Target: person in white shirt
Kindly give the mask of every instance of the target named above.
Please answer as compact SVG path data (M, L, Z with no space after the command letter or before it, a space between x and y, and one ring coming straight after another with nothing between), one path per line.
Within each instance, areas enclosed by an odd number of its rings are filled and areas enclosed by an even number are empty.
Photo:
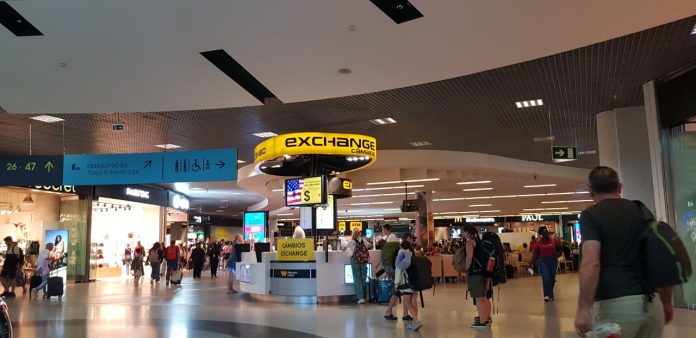
M396 235L391 232L391 227L389 224L385 224L382 229L382 231L385 237L385 242L400 242Z
M42 277L42 283L37 286L30 291L30 297L33 295L35 298L37 295L39 290L43 290L43 295L45 299L46 295L46 288L48 281L50 270L49 265L50 261L56 260L52 254L54 247L53 243L47 243L45 249L40 252L37 263L37 269L36 274Z
M301 226L296 222L294 222L293 225L294 228L293 237L291 238L296 239L304 239L305 237L305 233Z

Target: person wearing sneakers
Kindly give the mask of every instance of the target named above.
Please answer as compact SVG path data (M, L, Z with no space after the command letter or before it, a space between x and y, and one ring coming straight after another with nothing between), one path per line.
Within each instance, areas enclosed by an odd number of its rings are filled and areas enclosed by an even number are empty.
M383 317L387 320L395 321L399 319L393 313L396 306L399 301L399 297L394 292ZM413 321L413 317L409 313L409 308L418 310L417 297L412 297L412 306L411 306L405 302L402 302L403 310L403 314L402 321ZM409 242L410 246L410 250L412 254L415 254L414 250L415 240L414 236L409 233L405 233L402 237L402 241ZM396 279L395 278L395 265L391 270L391 275L388 277L392 280ZM387 243L391 242L389 237L395 237L391 233L388 235L384 234L387 236ZM385 270L386 270L388 274L390 273L385 266ZM398 250L397 253L398 256Z
M417 331L423 326L418 317L417 305L413 298L417 298L417 292L413 290L412 286L408 280L407 270L410 266L413 255L412 247L409 241L404 240L401 243L399 252L398 252L395 264L395 293L398 297L402 297L407 310L405 314L411 313L413 318L411 322L406 325L406 328L413 331Z
M43 297L46 298L46 288L48 281L50 270L49 263L54 260L54 258L51 253L54 247L53 243L47 243L44 250L40 252L37 262L37 266L36 275L41 276L42 280L42 283L30 290L30 297L36 297L39 291L43 289Z
M352 232L352 239L341 251L349 251L351 254L351 265L355 294L357 300L357 304L365 304L365 294L367 278L367 266L369 263L369 249L371 248L371 244L367 241L363 240L361 236L361 230L355 228Z
M165 258L167 263L166 282L167 287L170 283L172 272L179 270L179 264L181 257L181 253L179 248L176 244L176 240L171 240L170 246L166 248L165 253Z
M469 225L465 227L463 233L466 239L466 259L467 281L469 292L475 300L476 305L479 316L475 318L471 328L480 329L486 329L488 324L490 324L491 303L487 296L490 285L490 283L484 274L485 267L490 256L481 248L478 233L475 227Z
M557 257L562 253L561 248L557 241L551 238L548 230L546 226L542 226L537 230L540 237L536 242L532 265L536 264L538 266L542 279L543 293L545 302L550 302L555 300L554 292L555 282L558 265Z
M6 236L4 241L8 249L5 258L2 271L0 274L0 280L4 288L4 292L2 293L2 297L14 297L16 296L13 290L16 282L16 276L19 265L20 249L13 241L11 236Z

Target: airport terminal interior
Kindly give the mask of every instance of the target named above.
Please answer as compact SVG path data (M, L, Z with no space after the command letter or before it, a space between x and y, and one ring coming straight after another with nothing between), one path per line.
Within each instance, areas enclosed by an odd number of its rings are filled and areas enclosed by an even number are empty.
M684 0L582 1L426 0L88 1L0 1L0 238L1 291L0 337L330 337L696 337L696 228L696 2ZM632 296L642 300L634 306L616 305Z

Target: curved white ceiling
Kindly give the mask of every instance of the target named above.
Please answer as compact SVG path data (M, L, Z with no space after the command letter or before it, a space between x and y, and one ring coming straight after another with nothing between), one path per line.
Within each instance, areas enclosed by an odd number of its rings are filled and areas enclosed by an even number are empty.
M0 29L0 106L12 113L64 112L68 113L187 110L258 105L258 101L205 60L198 52L223 48L283 102L297 102L373 92L452 78L573 49L638 31L696 14L696 2L688 0L597 0L575 1L539 0L522 1L504 0L411 0L423 14L423 18L397 25L368 1L322 0L189 1L155 0L88 1L65 0L61 1L16 1L11 5L46 36L17 38L4 28ZM338 68L351 68L352 75L339 75ZM358 30L350 31L347 26L356 26Z
M404 189L381 190L385 187L404 186L400 184L367 185L371 182L384 182L430 178L440 178L438 181L409 183L409 192L417 191L435 192L433 198L442 200L433 203L432 212L448 215L464 212L469 215L490 216L513 215L529 211L546 214L561 212L579 211L590 205L588 194L583 194L588 170L548 164L537 163L485 154L447 151L411 150L387 150L379 152L379 161L367 169L351 172L343 175L352 180L354 189L352 198L338 200L339 216L353 216L362 219L389 217L410 217L413 213L401 213L398 209L405 198ZM299 217L297 210L291 211L284 207L284 200L282 192L284 177L257 174L252 164L239 169L239 186L264 196L268 199L267 209L281 218ZM456 182L489 181L485 184L459 185ZM549 187L525 188L526 185L555 184ZM468 189L490 188L492 190L462 191ZM359 190L376 188L380 190Z

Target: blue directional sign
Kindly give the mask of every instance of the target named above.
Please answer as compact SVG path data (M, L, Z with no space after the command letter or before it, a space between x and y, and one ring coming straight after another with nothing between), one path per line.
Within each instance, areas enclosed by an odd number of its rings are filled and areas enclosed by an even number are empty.
M0 156L0 185L24 186L45 185L53 186L54 185L62 185L63 175L63 156Z
M163 182L190 182L237 180L237 148L226 148L224 149L205 150L197 151L175 152L163 153L163 167L162 176Z
M101 185L147 183L158 183L162 182L162 153L137 153L133 154L106 154L84 155L65 155L63 163L63 184L72 185Z

